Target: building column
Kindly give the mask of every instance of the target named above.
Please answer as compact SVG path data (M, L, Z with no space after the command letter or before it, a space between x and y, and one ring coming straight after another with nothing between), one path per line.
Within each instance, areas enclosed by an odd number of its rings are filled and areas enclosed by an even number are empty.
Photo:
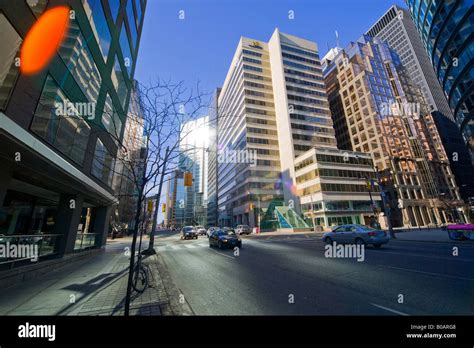
M63 194L61 194L57 213L57 217L54 228L54 234L62 235L61 236L58 243L56 246L56 251L61 254L73 253L77 234L78 226L80 222L83 203L84 199L81 195L74 196Z
M4 171L3 168L1 172L0 170L0 208L3 207L4 200L6 195L11 178L11 173L8 171Z
M95 207L96 213L95 218L93 226L93 233L96 233L97 235L96 245L101 247L106 244L107 237L109 230L109 226L110 218L112 211L112 206L105 206L101 207Z

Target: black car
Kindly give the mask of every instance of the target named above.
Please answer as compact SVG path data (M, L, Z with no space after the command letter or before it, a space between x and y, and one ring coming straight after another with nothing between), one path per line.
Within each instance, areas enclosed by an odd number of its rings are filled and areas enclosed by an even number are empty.
M232 229L215 229L211 234L209 238L209 246L211 247L216 246L220 249L225 248L232 248L237 247L241 248L242 244L241 240L235 233Z
M186 226L182 228L181 235L181 239L197 239L198 237L198 236L197 232L193 226Z

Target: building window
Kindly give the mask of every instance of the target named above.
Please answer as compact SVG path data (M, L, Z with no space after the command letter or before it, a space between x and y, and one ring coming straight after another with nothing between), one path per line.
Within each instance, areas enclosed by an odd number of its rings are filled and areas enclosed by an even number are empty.
M4 15L0 12L0 31L2 34L2 43L0 53L0 60L1 64L0 71L0 110L5 109L9 98L17 77L19 69L16 63L16 59L18 56L19 48L22 42L20 37Z
M115 159L108 151L107 149L99 138L97 138L92 167L92 175L101 181L111 187L113 176L113 171Z
M43 12L46 7L48 0L26 0L27 3L30 8L33 12L36 17L40 16Z
M121 104L122 108L126 108L125 107L128 91L128 86L127 88L125 77L122 71L122 69L119 61L117 55L115 57L115 61L114 66L111 77L119 99ZM125 112L128 110L124 110Z
M136 21L133 9L133 5L132 0L128 0L127 3L127 7L126 9L129 27L132 39L132 50L136 47L137 37L137 28Z
M122 27L119 40L120 40L120 45L124 61L124 65L125 65L129 76L131 76L131 70L133 61L133 57L130 48L128 37L126 33L126 30L124 25L122 25Z
M137 11L136 10L137 16L137 24L139 28L141 22L142 12L141 0L135 0L135 7Z
M117 19L120 8L120 0L110 0L108 1L114 24L115 23Z
M75 20L70 22L70 26L63 42L59 50L59 54L67 66L72 75L82 91L92 104L96 104L102 80L99 72L85 39L80 30Z
M83 163L88 140L90 133L90 127L83 118L79 106L88 103L72 103L64 94L52 77L48 75L31 125L31 130L65 155L69 157L74 161L79 164Z
M104 105L104 109L102 117L102 123L107 132L111 135L114 140L120 139L121 132L122 128L122 122L118 115L113 106L112 100L109 94L107 92L106 100Z
M108 54L111 42L111 36L102 5L100 0L83 0L84 8L90 24L100 48L105 62L106 61Z

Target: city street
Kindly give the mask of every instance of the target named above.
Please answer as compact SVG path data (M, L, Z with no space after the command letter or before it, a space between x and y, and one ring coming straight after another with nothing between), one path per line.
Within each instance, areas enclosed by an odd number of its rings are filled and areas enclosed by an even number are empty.
M244 237L240 256L234 256L234 250L221 250L208 247L207 237L201 235L198 240L181 241L178 234L161 231L156 240L156 249L161 256L173 280L196 315L447 315L473 315L474 303L468 299L474 292L474 244L406 241L399 240L391 241L380 249L365 247L365 262L359 262L355 259L329 259L324 256L324 243L314 234L259 236ZM453 246L458 246L459 256L452 256Z

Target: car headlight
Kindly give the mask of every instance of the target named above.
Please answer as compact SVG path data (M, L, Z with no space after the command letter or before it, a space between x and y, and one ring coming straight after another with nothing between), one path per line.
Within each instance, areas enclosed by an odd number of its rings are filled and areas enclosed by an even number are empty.
M229 241L226 239L221 240L224 242L225 242Z

